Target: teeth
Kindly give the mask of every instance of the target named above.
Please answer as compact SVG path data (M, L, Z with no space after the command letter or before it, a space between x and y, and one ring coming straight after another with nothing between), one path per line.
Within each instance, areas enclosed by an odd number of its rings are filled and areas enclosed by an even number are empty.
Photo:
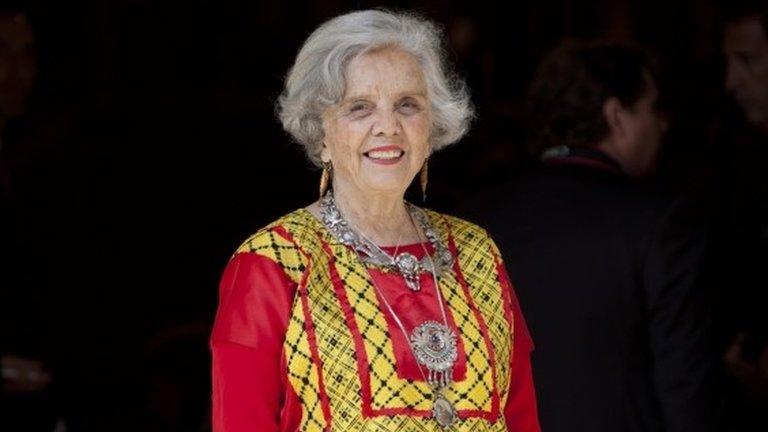
M367 153L370 158L381 159L393 159L397 158L401 156L403 152L399 150L390 150L386 151L372 151Z

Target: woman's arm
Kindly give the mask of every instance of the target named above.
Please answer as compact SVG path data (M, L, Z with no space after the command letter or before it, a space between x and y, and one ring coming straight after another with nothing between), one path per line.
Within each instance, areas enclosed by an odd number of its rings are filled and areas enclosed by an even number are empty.
M506 404L504 408L504 415L508 430L518 432L540 432L535 391L533 380L530 355L534 348L533 343L523 317L520 306L511 284L504 269L501 264L500 275L502 282L502 288L508 290L513 315L514 329L514 335L513 354L511 360L511 375Z
M301 417L301 411L298 399L287 382L286 365L283 350L283 344L290 316L292 303L296 285L276 262L264 256L250 252L236 254L225 269L220 285L220 298L211 340L212 359L213 407L212 419L214 432L267 431L295 430Z
M530 359L530 351L515 342L515 351L511 363L512 373L507 400L504 411L508 431L539 432L540 428L538 419L536 399Z

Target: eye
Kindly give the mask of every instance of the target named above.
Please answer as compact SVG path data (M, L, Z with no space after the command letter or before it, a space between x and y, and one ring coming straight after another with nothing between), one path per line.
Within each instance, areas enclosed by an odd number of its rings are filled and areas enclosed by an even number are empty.
M421 105L415 100L411 98L407 98L400 102L398 106L398 110L406 114L412 114L421 111Z
M367 115L372 110L371 104L363 101L356 101L351 104L348 109L349 114L355 117L361 117Z

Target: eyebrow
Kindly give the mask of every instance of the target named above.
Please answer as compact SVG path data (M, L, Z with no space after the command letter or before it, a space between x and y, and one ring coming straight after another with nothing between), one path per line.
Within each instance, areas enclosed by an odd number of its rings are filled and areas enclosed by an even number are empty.
M374 99L373 95L369 94L361 94L359 95L351 95L344 98L341 102L344 103L351 101L364 100L370 100ZM411 97L421 97L426 98L427 94L423 91L415 91L413 92L403 92L398 94L398 98Z

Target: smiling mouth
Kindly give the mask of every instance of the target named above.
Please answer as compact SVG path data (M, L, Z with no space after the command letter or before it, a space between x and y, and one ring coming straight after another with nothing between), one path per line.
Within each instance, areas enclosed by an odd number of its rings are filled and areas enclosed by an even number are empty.
M373 150L368 152L362 153L367 157L374 160L379 161L393 161L398 159L404 155L404 151L397 149L397 150L394 149L390 150Z

